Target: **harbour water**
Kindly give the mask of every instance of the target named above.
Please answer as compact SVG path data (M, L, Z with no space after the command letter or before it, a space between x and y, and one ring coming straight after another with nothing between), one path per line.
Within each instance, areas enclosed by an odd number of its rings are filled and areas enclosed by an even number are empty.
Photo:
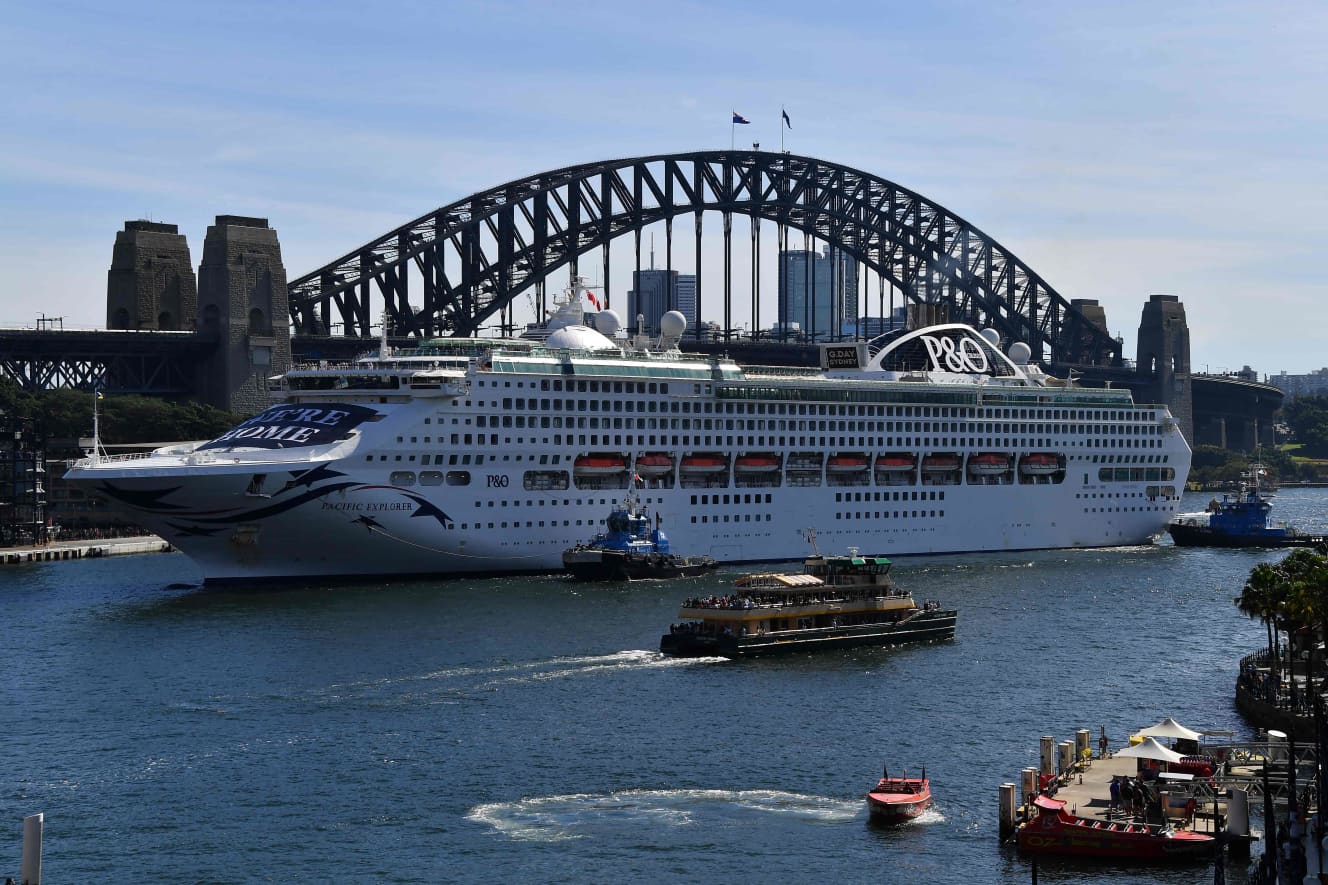
M663 659L655 650L684 596L723 592L740 570L672 583L579 586L554 577L384 583L252 593L200 591L197 570L179 554L37 564L0 570L1 740L0 875L17 875L22 816L46 812L44 871L48 882L441 882L791 881L1020 883L1030 881L1030 865L997 845L997 787L1037 761L1038 738L1105 726L1115 746L1132 730L1170 715L1187 725L1254 735L1231 702L1238 656L1263 646L1265 631L1231 604L1251 567L1282 552L1174 548L1159 546L896 560L896 577L919 598L935 598L959 608L958 639L949 644L737 662ZM863 796L886 762L895 774L927 767L937 806L918 821L891 831L869 827ZM1129 871L1043 860L1040 882L1212 882L1212 865ZM1328 489L1296 489L1277 495L1274 513L1308 531L1328 530ZM1208 495L1189 495L1184 509L1202 509Z

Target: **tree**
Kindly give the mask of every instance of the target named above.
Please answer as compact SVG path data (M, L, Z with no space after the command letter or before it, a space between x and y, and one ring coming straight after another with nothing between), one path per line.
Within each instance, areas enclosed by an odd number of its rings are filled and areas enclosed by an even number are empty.
M1281 679L1284 666L1289 676L1294 666L1294 657L1282 662L1278 650L1278 635L1281 629L1288 633L1288 648L1294 653L1294 637L1305 632L1318 637L1328 625L1328 557L1314 552L1307 548L1299 548L1276 564L1262 563L1253 568L1240 596L1234 601L1241 612L1252 618L1258 617L1267 627L1272 671ZM1296 682L1289 680L1294 693ZM1310 648L1318 644L1311 641Z
M1314 457L1328 457L1328 395L1298 397L1285 404L1282 411L1285 421L1291 428L1296 440L1302 445L1302 453Z

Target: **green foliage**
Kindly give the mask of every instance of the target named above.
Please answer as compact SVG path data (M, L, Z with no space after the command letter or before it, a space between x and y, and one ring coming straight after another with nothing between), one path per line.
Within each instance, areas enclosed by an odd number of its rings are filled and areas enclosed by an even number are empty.
M1299 397L1285 404L1282 411L1286 422L1301 445L1301 454L1312 457L1328 457L1328 396L1313 396Z
M238 423L240 418L230 413L198 403L177 403L150 397L112 394L101 400L100 433L104 444L126 444L211 439ZM0 409L37 418L48 439L76 440L81 437L91 437L93 430L93 394L62 388L30 395L8 380L0 380Z

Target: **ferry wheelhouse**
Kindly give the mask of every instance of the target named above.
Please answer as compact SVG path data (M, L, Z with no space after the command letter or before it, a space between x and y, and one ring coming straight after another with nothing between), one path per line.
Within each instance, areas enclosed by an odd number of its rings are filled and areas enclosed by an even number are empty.
M1176 510L1191 454L1166 407L1134 403L1126 390L1084 389L1041 373L1020 342L1001 352L996 335L956 323L892 334L870 344L824 345L822 369L747 366L679 351L685 320L671 312L658 339L623 335L611 310L587 319L569 298L563 323L544 340L436 339L402 352L386 348L352 363L299 365L270 382L274 405L214 440L170 446L141 457L91 456L75 464L67 477L192 556L210 582L330 576L557 571L563 551L588 535L636 478L644 504L664 516L676 546L723 561L781 560L809 524L830 544L916 554L1147 543Z

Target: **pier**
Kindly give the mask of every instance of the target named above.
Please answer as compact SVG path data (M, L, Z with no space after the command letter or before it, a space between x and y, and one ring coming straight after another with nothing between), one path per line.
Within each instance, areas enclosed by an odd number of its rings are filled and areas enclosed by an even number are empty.
M125 538L78 541L59 541L37 546L9 548L0 549L0 562L7 565L125 555L172 552L174 548L167 542L156 536L147 535Z

